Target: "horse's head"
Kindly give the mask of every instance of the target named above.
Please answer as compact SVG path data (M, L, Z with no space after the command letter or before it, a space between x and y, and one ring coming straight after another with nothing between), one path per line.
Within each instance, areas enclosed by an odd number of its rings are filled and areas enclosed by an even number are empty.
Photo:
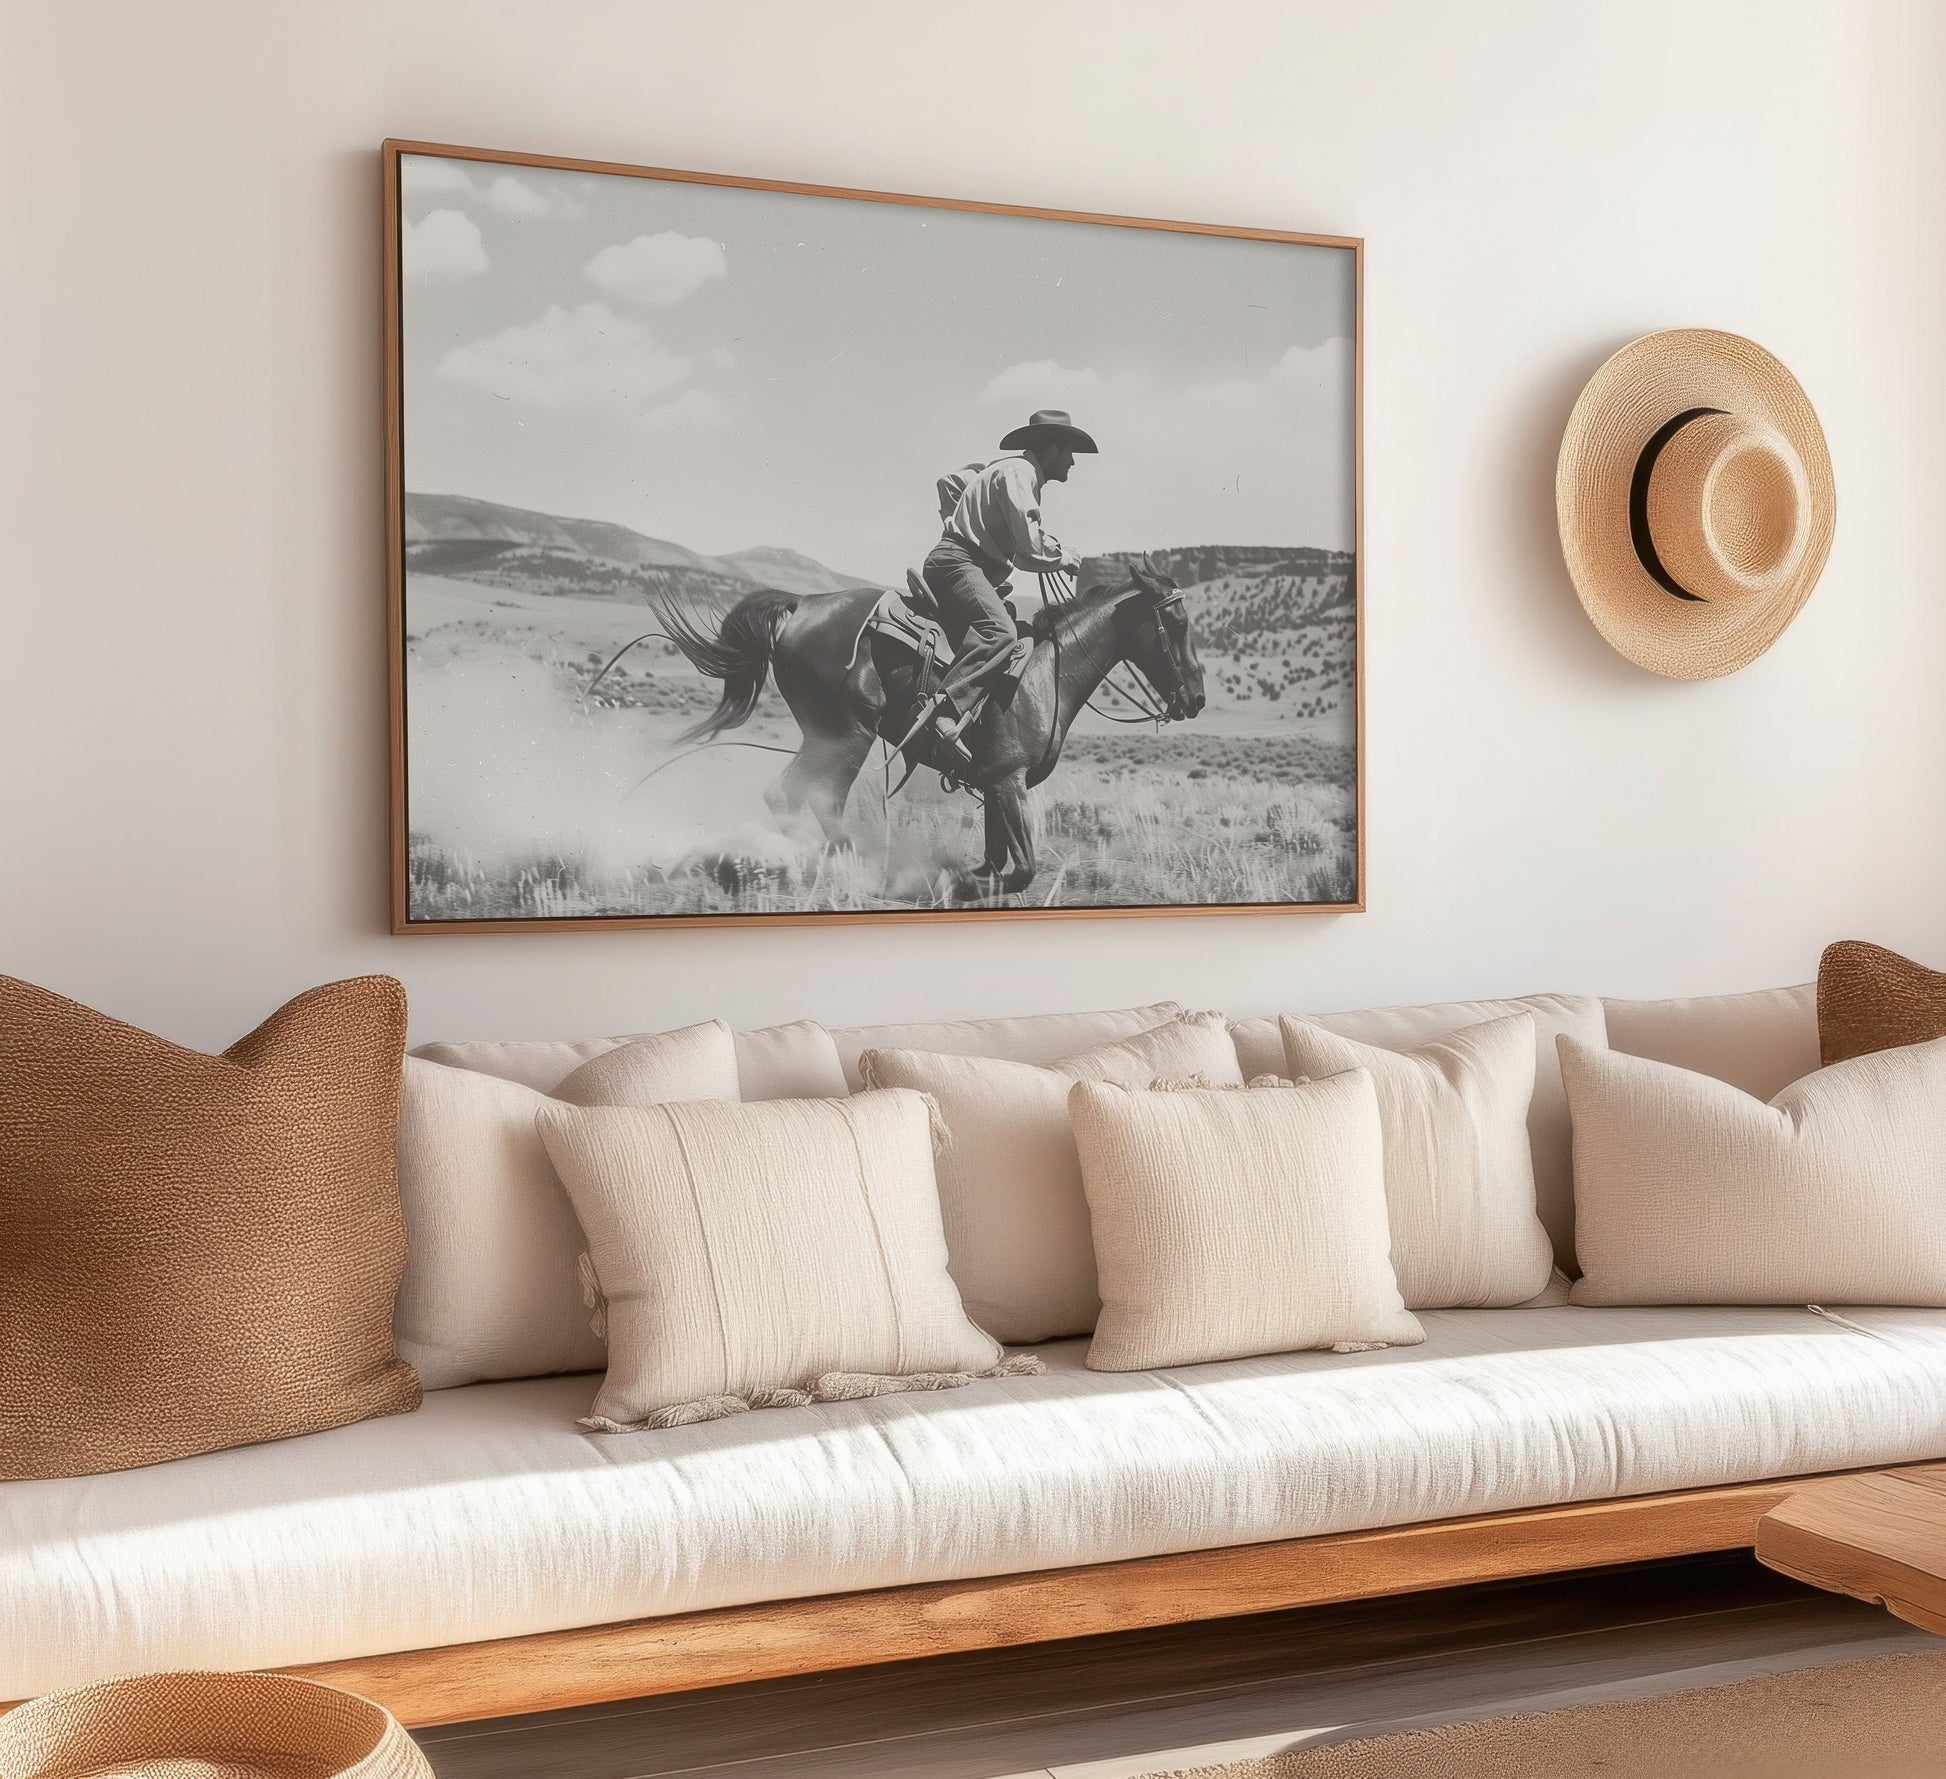
M1125 640L1125 657L1157 692L1169 720L1186 720L1200 714L1206 702L1203 672L1181 589L1146 554L1131 566L1129 591L1118 603L1117 618Z

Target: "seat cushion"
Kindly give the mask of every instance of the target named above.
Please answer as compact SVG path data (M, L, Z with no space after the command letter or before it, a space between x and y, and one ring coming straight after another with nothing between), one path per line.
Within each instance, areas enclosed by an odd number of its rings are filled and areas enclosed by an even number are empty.
M573 1426L595 1391L589 1378L533 1379L435 1392L417 1414L80 1482L0 1484L0 1698L12 1699L138 1669L281 1666L773 1599L1082 1564L1588 1499L1946 1456L1946 1312L1851 1310L1864 1335L1794 1309L1548 1309L1427 1311L1425 1345L1356 1355L1294 1354L1147 1373L1090 1373L1079 1340L1041 1349L1046 1375L983 1381L961 1390L769 1411L665 1432L588 1437Z
M1305 1015L1314 1025L1364 1044L1404 1052L1448 1037L1465 1027L1526 1012L1535 1018L1536 1075L1528 1122L1538 1215L1549 1235L1559 1265L1574 1271L1571 1131L1556 1049L1556 1037L1565 1034L1595 1046L1607 1041L1601 1003L1593 997L1541 994L1516 999L1449 1002ZM1276 1017L1240 1021L1231 1028L1245 1078L1286 1070L1285 1047Z

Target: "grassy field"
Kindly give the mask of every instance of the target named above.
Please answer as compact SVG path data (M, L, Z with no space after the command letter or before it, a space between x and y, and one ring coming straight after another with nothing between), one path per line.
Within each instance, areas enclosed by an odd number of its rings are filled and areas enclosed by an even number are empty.
M1340 902L1356 893L1355 804L1348 776L1305 776L1289 771L1292 754L1329 758L1327 746L1284 737L1258 751L1257 770L1236 770L1254 752L1246 739L1185 734L1154 737L1147 747L1116 749L1089 737L1033 796L1040 874L1014 905L1054 907ZM585 858L540 852L489 871L420 836L414 840L410 875L415 916L435 919L927 909L954 905L954 866L976 863L983 846L982 811L969 795L943 795L925 773L882 809L878 768L872 763L854 793L850 814L858 846L851 852L756 858L728 850L699 852L671 867L593 869Z
M633 650L591 696L587 690L601 662L656 621L640 604L465 584L416 573L409 586L413 917L429 920L929 909L955 905L957 876L983 854L983 811L969 794L948 795L924 772L887 806L879 759L867 763L847 812L856 847L842 853L800 846L778 831L761 798L786 756L742 748L671 757L675 736L715 703L716 690L659 640ZM1356 897L1353 715L1348 704L1306 715L1292 701L1232 700L1215 688L1199 720L1154 731L1082 716L1050 780L1031 795L1040 871L1016 905L1077 907L1334 903ZM796 727L773 689L734 739L763 748L795 748Z

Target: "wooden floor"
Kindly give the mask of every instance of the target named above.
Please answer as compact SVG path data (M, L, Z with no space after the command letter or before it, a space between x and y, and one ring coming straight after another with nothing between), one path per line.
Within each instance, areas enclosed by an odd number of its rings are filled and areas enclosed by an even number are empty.
M1662 1691L1938 1643L1873 1607L1803 1587L1734 1554L969 1654L418 1732L440 1779L880 1779L1119 1779L1416 1725Z

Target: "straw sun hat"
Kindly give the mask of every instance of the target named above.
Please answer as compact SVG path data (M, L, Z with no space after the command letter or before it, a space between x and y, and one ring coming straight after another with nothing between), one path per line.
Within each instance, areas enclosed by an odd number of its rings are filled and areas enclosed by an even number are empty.
M1810 595L1829 553L1835 521L1835 489L1823 431L1800 385L1775 357L1748 339L1710 329L1679 329L1651 334L1623 348L1602 364L1577 401L1566 429L1557 472L1557 512L1566 561L1582 604L1605 639L1630 661L1666 677L1695 680L1719 677L1749 664L1778 638Z
M433 1779L431 1765L389 1712L367 1700L318 1684L273 1674L186 1672L148 1675L45 1696L0 1718L0 1775L5 1779L347 1779Z

